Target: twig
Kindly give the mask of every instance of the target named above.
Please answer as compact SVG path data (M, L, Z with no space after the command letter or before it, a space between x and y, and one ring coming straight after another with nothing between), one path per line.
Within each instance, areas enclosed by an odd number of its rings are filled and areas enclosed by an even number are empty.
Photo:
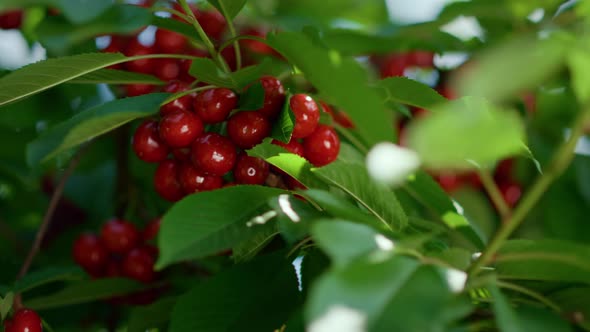
M481 179L485 189L490 197L494 205L497 209L500 215L502 221L505 221L509 218L512 211L504 199L498 187L494 181L492 176L488 170L483 170L483 169L479 171L479 175Z

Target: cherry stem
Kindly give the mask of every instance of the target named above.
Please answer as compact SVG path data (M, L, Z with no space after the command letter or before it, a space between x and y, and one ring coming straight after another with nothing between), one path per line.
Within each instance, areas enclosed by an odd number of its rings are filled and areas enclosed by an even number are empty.
M232 19L227 12L227 10L225 7L224 1L219 1L219 5L223 15L226 20L227 21L229 30L232 38L236 38L237 36L236 30ZM237 70L241 69L242 65L242 61L241 52L240 46L238 40L234 40L233 45L234 43L234 50L236 58L236 64Z
M590 122L590 108L589 108L580 113L571 131L569 138L559 147L550 164L545 171L535 182L531 187L513 213L501 226L479 258L469 267L468 272L469 276L473 277L482 271L482 267L491 262L498 251L504 243L522 223L529 212L537 203L550 186L569 166L575 155L575 149L579 139L584 133L585 126Z
M509 218L512 211L504 199L502 194L489 171L482 169L479 172L480 180L481 178L484 187L491 199L493 204L497 209L503 222Z

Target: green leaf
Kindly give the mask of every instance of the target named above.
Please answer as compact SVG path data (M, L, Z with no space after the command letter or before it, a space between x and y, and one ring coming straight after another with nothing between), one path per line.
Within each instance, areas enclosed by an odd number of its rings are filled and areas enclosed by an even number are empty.
M0 317L2 321L6 318L12 307L14 302L14 293L10 292L6 294L4 298L0 297Z
M158 243L160 254L156 267L160 269L179 261L203 257L231 247L248 238L256 233L256 226L251 227L247 226L247 221L257 215L257 211L266 204L269 198L279 195L285 191L279 189L256 186L235 186L209 192L203 192L188 196L176 204L164 215Z
M244 262L252 259L280 232L277 229L277 224L273 222L274 223L268 223L261 225L252 226L253 230L253 234L252 235L233 246L232 251L232 259L236 262Z
M437 104L445 102L447 100L433 89L422 83L403 77L389 77L378 82L378 87L382 88L384 99L386 103L394 102L427 109Z
M0 78L0 106L17 101L21 99L43 91L60 84L102 68L126 61L126 59L122 54L116 53L96 53L92 54L83 54L46 60L29 65L13 72Z
M495 101L512 97L528 88L536 87L561 68L565 59L566 44L556 38L551 38L543 40L539 40L533 37L515 37L494 47L475 60L473 65L469 67L461 78L457 88L461 95L485 97Z
M72 0L54 0L50 2L57 4L56 5L70 21L77 24L85 23L95 18L104 13L114 5L109 1L94 1Z
M27 160L30 165L35 165L41 162L45 161L59 153L76 146L138 118L144 117L158 112L160 105L170 94L165 93L158 93L116 100L89 109L81 112L64 122L43 133L39 138L29 144L27 148Z
M466 97L435 108L435 112L430 116L416 120L408 129L408 145L419 154L424 165L430 169L466 169L473 168L479 165L486 166L506 157L517 154L523 150L523 140L525 136L524 127L519 116L515 113L504 111L496 108L484 99L475 97Z
M278 117L278 119L274 122L272 130L271 137L277 140L282 142L287 143L291 140L291 136L295 125L295 116L290 106L290 99L293 95L288 94L285 102L281 112Z
M195 30L193 26L185 22L170 18L166 18L153 15L151 23L159 28L171 31L176 32L195 42L202 42Z
M49 267L42 270L36 271L29 273L24 277L16 281L13 287L13 292L21 293L43 285L57 281L64 281L79 280L84 278L85 274L78 266L71 266L59 268L53 267Z
M235 18L242 9L247 2L247 0L207 0L210 4L216 7L220 12L228 15L230 19Z
M100 69L98 70L73 79L67 82L70 84L98 84L102 83L109 84L144 84L161 85L165 83L155 76L144 74L121 70L109 69Z
M255 65L251 65L236 71L232 72L230 76L236 89L240 90L246 87L260 78L265 74L272 72L273 63L270 58L266 58L260 63Z
M549 295L550 299L558 304L565 314L569 316L575 313L581 313L585 317L590 317L590 287L573 287L554 292ZM578 323L587 330L590 330L590 321L586 320Z
M128 332L141 332L150 331L150 329L155 328L165 327L170 318L173 307L177 300L176 298L164 298L146 306L133 307L131 312L127 329Z
M590 257L590 247L584 245L566 241L552 240L511 240L506 242L497 255L496 260L496 271L500 279L535 280L569 282L574 282L590 284L590 261L586 258Z
M572 80L572 87L581 105L587 104L590 100L590 51L580 47L571 50L568 54L568 63Z
M336 161L328 165L320 168L313 169L312 172L328 184L333 185L344 191L354 199L382 222L387 225L392 229L397 231L402 229L407 226L408 220L406 215L394 192L388 188L377 183L372 180L364 166L356 164L347 164L340 161Z
M106 278L104 279L88 280L75 283L68 286L56 292L49 295L44 295L25 301L24 305L29 308L36 310L42 310L90 302L97 300L110 298L114 296L128 294L143 289L143 285L139 283L126 278Z
M261 109L264 105L265 90L264 89L261 82L257 81L250 86L248 88L245 92L240 95L238 108L239 110L250 111Z
M192 64L189 70L189 74L199 80L207 83L215 85L219 87L226 87L230 88L234 87L234 83L231 79L229 75L221 70L211 59L207 58L197 58L192 61Z
M375 89L368 86L368 73L354 59L342 56L336 52L325 49L315 44L310 38L303 34L290 32L267 35L267 41L291 63L304 73L308 81L318 90L320 95L328 102L344 110L351 118L363 136L371 143L382 141L389 141L394 138L392 113L386 110L378 93Z
M253 261L242 265L238 265L211 278L204 282L200 283L190 291L179 297L178 301L173 310L170 328L170 332L191 331L208 332L239 331L248 332L271 331L278 330L300 304L297 278L291 262L285 260L283 252L268 256L260 257Z
M506 298L497 287L495 285L487 287L493 298L493 306L494 312L496 316L496 320L498 327L501 332L523 332L525 331L522 327L517 315Z

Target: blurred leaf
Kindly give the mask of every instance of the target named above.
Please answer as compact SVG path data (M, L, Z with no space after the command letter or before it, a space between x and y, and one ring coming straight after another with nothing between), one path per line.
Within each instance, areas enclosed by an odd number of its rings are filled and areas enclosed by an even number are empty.
M287 94L286 99L280 114L279 113L278 119L274 122L271 135L272 138L282 142L287 143L291 140L291 136L295 125L295 116L291 108L290 103L291 94Z
M142 306L134 307L131 312L127 329L128 332L140 332L151 331L151 329L165 326L170 319L171 313L177 298L164 298L146 306Z
M189 331L215 332L230 331L256 332L263 331L272 331L280 328L292 313L300 304L297 278L291 262L284 260L284 252L271 255L260 257L249 263L235 266L197 285L191 290L180 297L172 312L170 332Z
M211 59L207 58L199 58L192 60L192 64L189 70L190 75L201 81L221 87L228 87L230 88L234 86L234 83L231 79L229 75L221 70Z
M312 169L312 172L330 185L334 185L348 194L371 213L385 224L397 231L401 230L407 226L408 222L407 217L394 192L388 188L373 181L370 177L365 167L357 164L347 164L341 161L337 161L323 167Z
M124 278L103 278L105 279L87 280L74 283L50 295L44 295L25 301L24 305L29 308L36 310L42 310L85 303L103 299L107 299L114 296L128 294L143 289L143 285L130 279Z
M265 58L260 63L255 65L251 65L231 73L231 78L233 82L235 90L241 90L253 83L256 82L265 74L271 73L276 66L270 58Z
M171 18L167 18L153 15L151 18L151 24L159 28L171 31L176 32L195 42L202 42L195 30L193 26L183 21L181 21Z
M285 32L276 34L268 34L267 41L290 62L300 70L314 87L318 89L319 93L327 102L340 108L348 114L356 125L362 135L368 139L369 143L374 143L385 140L389 141L394 138L391 112L386 111L377 91L367 85L368 81L368 74L354 59L345 57L334 51L330 51L314 44L306 35L300 33Z
M284 193L283 190L272 188L256 186L234 186L210 192L202 192L188 196L173 206L163 217L158 243L160 254L156 267L160 269L176 262L203 257L227 249L252 236L256 233L256 226L250 227L246 224L267 201L271 197Z
M581 105L586 105L590 100L590 51L581 47L577 48L573 48L568 54L568 62L572 83L572 87Z
M58 281L67 281L83 279L85 274L78 266L74 266L60 268L52 267L43 268L43 270L33 271L22 278L16 281L13 287L13 291L19 293L25 292L39 286Z
M207 0L210 4L216 7L220 12L228 15L230 19L232 19L237 16L247 2L247 0Z
M4 298L0 297L0 316L1 320L4 320L7 316L11 309L13 305L14 299L14 293L10 292L8 292L5 296Z
M571 287L573 288L568 288L554 292L549 295L550 299L558 304L562 309L566 315L574 315L574 313L581 313L583 317L590 317L590 287ZM578 323L587 330L590 330L590 323L587 319Z
M390 77L379 81L378 86L383 89L383 96L386 103L395 102L426 109L430 109L434 105L445 102L447 100L433 89L422 83L403 77Z
M158 112L160 105L170 94L165 93L157 93L122 99L112 101L81 112L64 122L46 131L37 139L29 144L27 148L27 161L31 166L47 160L61 152L76 146L138 118L144 117Z
M523 329L516 313L511 306L508 300L495 285L493 285L488 287L493 299L493 306L494 312L496 316L496 320L498 327L501 332L522 332L527 331Z
M523 150L524 128L520 118L514 113L510 113L496 108L484 99L476 97L465 97L461 99L435 108L432 115L417 120L408 129L408 138L409 146L419 154L424 165L430 169L465 169L477 167L474 163L483 166L489 165L501 159L518 153Z
M155 76L144 74L121 70L109 69L101 69L73 79L67 82L71 84L98 84L102 83L109 84L144 84L161 85L165 83Z
M28 7L37 6L46 6L59 9L68 20L76 24L81 24L90 21L103 13L113 6L113 1L97 1L75 0L3 0L0 4L0 10Z

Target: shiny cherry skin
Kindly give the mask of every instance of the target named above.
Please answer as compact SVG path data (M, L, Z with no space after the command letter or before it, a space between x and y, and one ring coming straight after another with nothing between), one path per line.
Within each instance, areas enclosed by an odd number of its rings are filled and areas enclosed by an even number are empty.
M277 140L273 140L271 143L282 147L288 151L288 152L299 155L299 156L304 157L304 150L303 145L299 143L296 139L291 139L288 144Z
M72 252L75 262L79 265L91 275L100 275L107 264L109 259L109 254L101 238L93 234L82 234L75 240Z
M268 163L262 159L245 155L241 155L236 163L233 171L235 182L239 184L258 185L263 185L265 182L270 172L270 168Z
M149 74L153 73L153 71L157 62L156 59L142 59L140 60L136 60L125 63L125 68L130 71L141 73ZM124 52L125 56L134 56L143 55L154 54L155 52L154 48L142 45L137 39L135 39L129 43Z
M206 133L195 140L191 149L191 159L194 165L200 170L209 175L222 176L233 169L237 158L236 147L229 138L220 135L216 133Z
M200 118L192 112L184 111L179 111L163 116L159 124L159 134L161 139L170 147L175 148L187 147L199 136L203 133L204 127Z
M303 138L309 136L315 130L318 125L320 116L319 107L311 97L305 94L294 94L290 100L290 106L292 111L295 116L295 125L292 134L292 138Z
M222 176L208 175L204 173L195 167L190 163L183 163L180 167L178 177L179 175L180 182L185 194L192 194L198 192L214 190L223 187L223 180Z
M222 122L226 120L232 110L236 108L238 104L238 96L232 90L225 88L213 88L199 93L194 99L194 112L200 117L204 123L213 124Z
M135 131L132 141L132 147L137 156L142 160L149 163L157 163L166 159L169 152L169 148L159 135L158 122L151 120L146 120Z
M181 66L177 59L156 59L155 63L155 67L153 70L154 74L163 81L170 81L179 78L181 70Z
M142 235L144 241L146 242L150 241L155 240L159 231L161 224L161 218L154 218L147 224L143 230Z
M263 76L260 80L265 92L264 103L263 107L258 110L262 115L270 119L276 117L281 111L286 98L285 90L280 80L274 77L270 76Z
M43 332L42 321L39 315L34 311L30 309L24 308L20 308L13 316L12 323L9 331L7 328L7 332Z
M13 11L8 11L1 13L0 14L0 29L17 29L21 27L23 19L23 11L21 10L11 10Z
M164 199L168 201L174 202L178 201L184 197L184 194L178 177L179 165L177 161L168 159L159 164L154 174L154 187L157 193Z
M187 45L187 38L180 34L169 30L158 28L155 34L155 46L158 51L162 53L166 53L175 54L183 52Z
M131 249L124 257L122 263L122 271L125 276L144 283L149 283L155 279L155 273L154 268L155 258L150 250L144 247Z
M164 105L160 109L160 114L164 116L164 115L178 111L192 111L192 107L194 95L188 94L172 101ZM178 80L172 80L166 84L163 90L165 92L172 93L176 93L183 92L189 90L189 84Z
M314 132L303 140L304 154L305 158L314 165L318 167L326 165L336 160L340 149L340 140L334 129L325 125L318 125Z
M100 234L101 238L107 249L110 253L123 254L128 252L132 249L136 247L140 239L140 234L136 227L132 224L126 221L117 219L114 219L107 222L102 226Z
M147 94L151 93L155 91L155 87L154 85L144 84L128 84L124 86L125 94L125 95L129 97L133 97Z
M230 117L227 123L227 129L230 139L239 147L243 149L249 149L262 142L264 138L268 137L271 132L272 126L270 121L258 112L254 111L243 111L235 114Z

